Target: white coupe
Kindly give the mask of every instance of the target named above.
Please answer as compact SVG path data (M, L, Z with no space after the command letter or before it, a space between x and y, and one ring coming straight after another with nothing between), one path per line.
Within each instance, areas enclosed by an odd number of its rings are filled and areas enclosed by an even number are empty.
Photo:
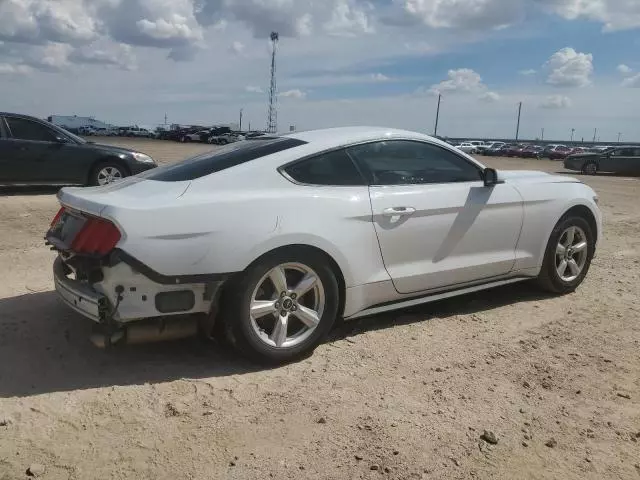
M312 131L282 136L265 136L239 142L170 166L166 166L102 187L62 189L58 196L62 207L45 237L59 253L54 265L55 287L67 305L99 324L95 342L104 345L141 342L180 337L201 332L223 336L241 351L262 362L286 362L312 351L325 337L336 320L361 317L534 278L543 288L560 294L573 291L585 278L601 234L601 219L596 192L576 179L531 171L495 171L448 144L421 134L390 129L353 127Z

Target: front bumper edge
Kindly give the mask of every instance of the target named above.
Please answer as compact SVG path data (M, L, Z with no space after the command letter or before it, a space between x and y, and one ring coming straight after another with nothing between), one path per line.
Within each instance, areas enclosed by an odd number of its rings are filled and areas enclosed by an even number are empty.
M65 267L62 259L59 257L55 260L53 268L55 288L62 300L71 308L86 317L98 323L103 323L107 317L108 307L108 301L106 297L98 293L82 282L68 278L65 272Z

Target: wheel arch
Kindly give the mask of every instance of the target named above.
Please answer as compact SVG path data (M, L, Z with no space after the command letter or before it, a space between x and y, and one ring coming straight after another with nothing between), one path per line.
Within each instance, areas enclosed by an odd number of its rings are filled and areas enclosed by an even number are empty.
M585 219L589 225L591 229L596 241L599 239L600 235L598 223L594 214L591 209L587 206L583 204L577 204L568 209L560 218L558 221L563 218L573 215L581 217Z
M551 234L556 225L563 219L572 215L576 215L586 220L592 229L592 232L595 236L596 243L599 241L601 233L599 229L599 223L596 216L590 207L585 203L573 203L573 204L566 206L551 225L546 233L545 240L541 248L539 255L539 265L541 265L544 258L544 256L548 243Z
M329 264L336 277L338 283L339 295L338 317L342 317L346 301L346 285L345 276L342 269L333 256L323 249L312 245L299 243L295 243L276 247L262 254L253 260L245 269L245 271L255 264L269 257L285 251L289 252L296 251L302 254L309 253L323 257Z

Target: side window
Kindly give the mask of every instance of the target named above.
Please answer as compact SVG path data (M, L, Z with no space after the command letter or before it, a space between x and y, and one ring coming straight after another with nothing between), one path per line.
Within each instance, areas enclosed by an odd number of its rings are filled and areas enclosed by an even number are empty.
M630 148L620 148L612 151L611 154L613 156L620 157L629 156L633 156L634 152L634 149Z
M480 169L465 159L441 147L423 142L397 140L399 141L385 141L360 145L350 148L349 152L370 172L372 183L378 185L393 185L422 184L478 181L482 179Z
M364 180L358 171L349 155L343 150L338 150L313 157L294 164L285 168L285 172L294 180L301 183L315 185L352 186L365 184Z
M16 139L42 141L54 141L56 136L54 131L41 124L27 119L6 117L6 120L12 137Z

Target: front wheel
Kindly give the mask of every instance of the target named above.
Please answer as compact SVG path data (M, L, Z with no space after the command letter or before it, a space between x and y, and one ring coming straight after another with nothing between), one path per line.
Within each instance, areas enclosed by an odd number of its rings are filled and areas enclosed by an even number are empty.
M588 161L590 162L587 162L583 165L581 170L583 174L590 175L594 175L598 172L598 167L597 163L593 161Z
M561 219L555 227L549 239L541 271L538 277L538 284L544 289L553 293L564 294L572 292L582 283L589 269L595 250L594 233L591 229L589 223L581 216L568 216Z
M268 256L251 266L232 286L227 298L223 317L227 338L240 352L261 363L279 364L294 360L313 351L329 332L338 315L339 289L335 274L329 264L321 255L300 248Z
M97 186L106 185L121 180L128 175L128 172L119 164L113 162L101 163L93 169L90 179L90 185Z

